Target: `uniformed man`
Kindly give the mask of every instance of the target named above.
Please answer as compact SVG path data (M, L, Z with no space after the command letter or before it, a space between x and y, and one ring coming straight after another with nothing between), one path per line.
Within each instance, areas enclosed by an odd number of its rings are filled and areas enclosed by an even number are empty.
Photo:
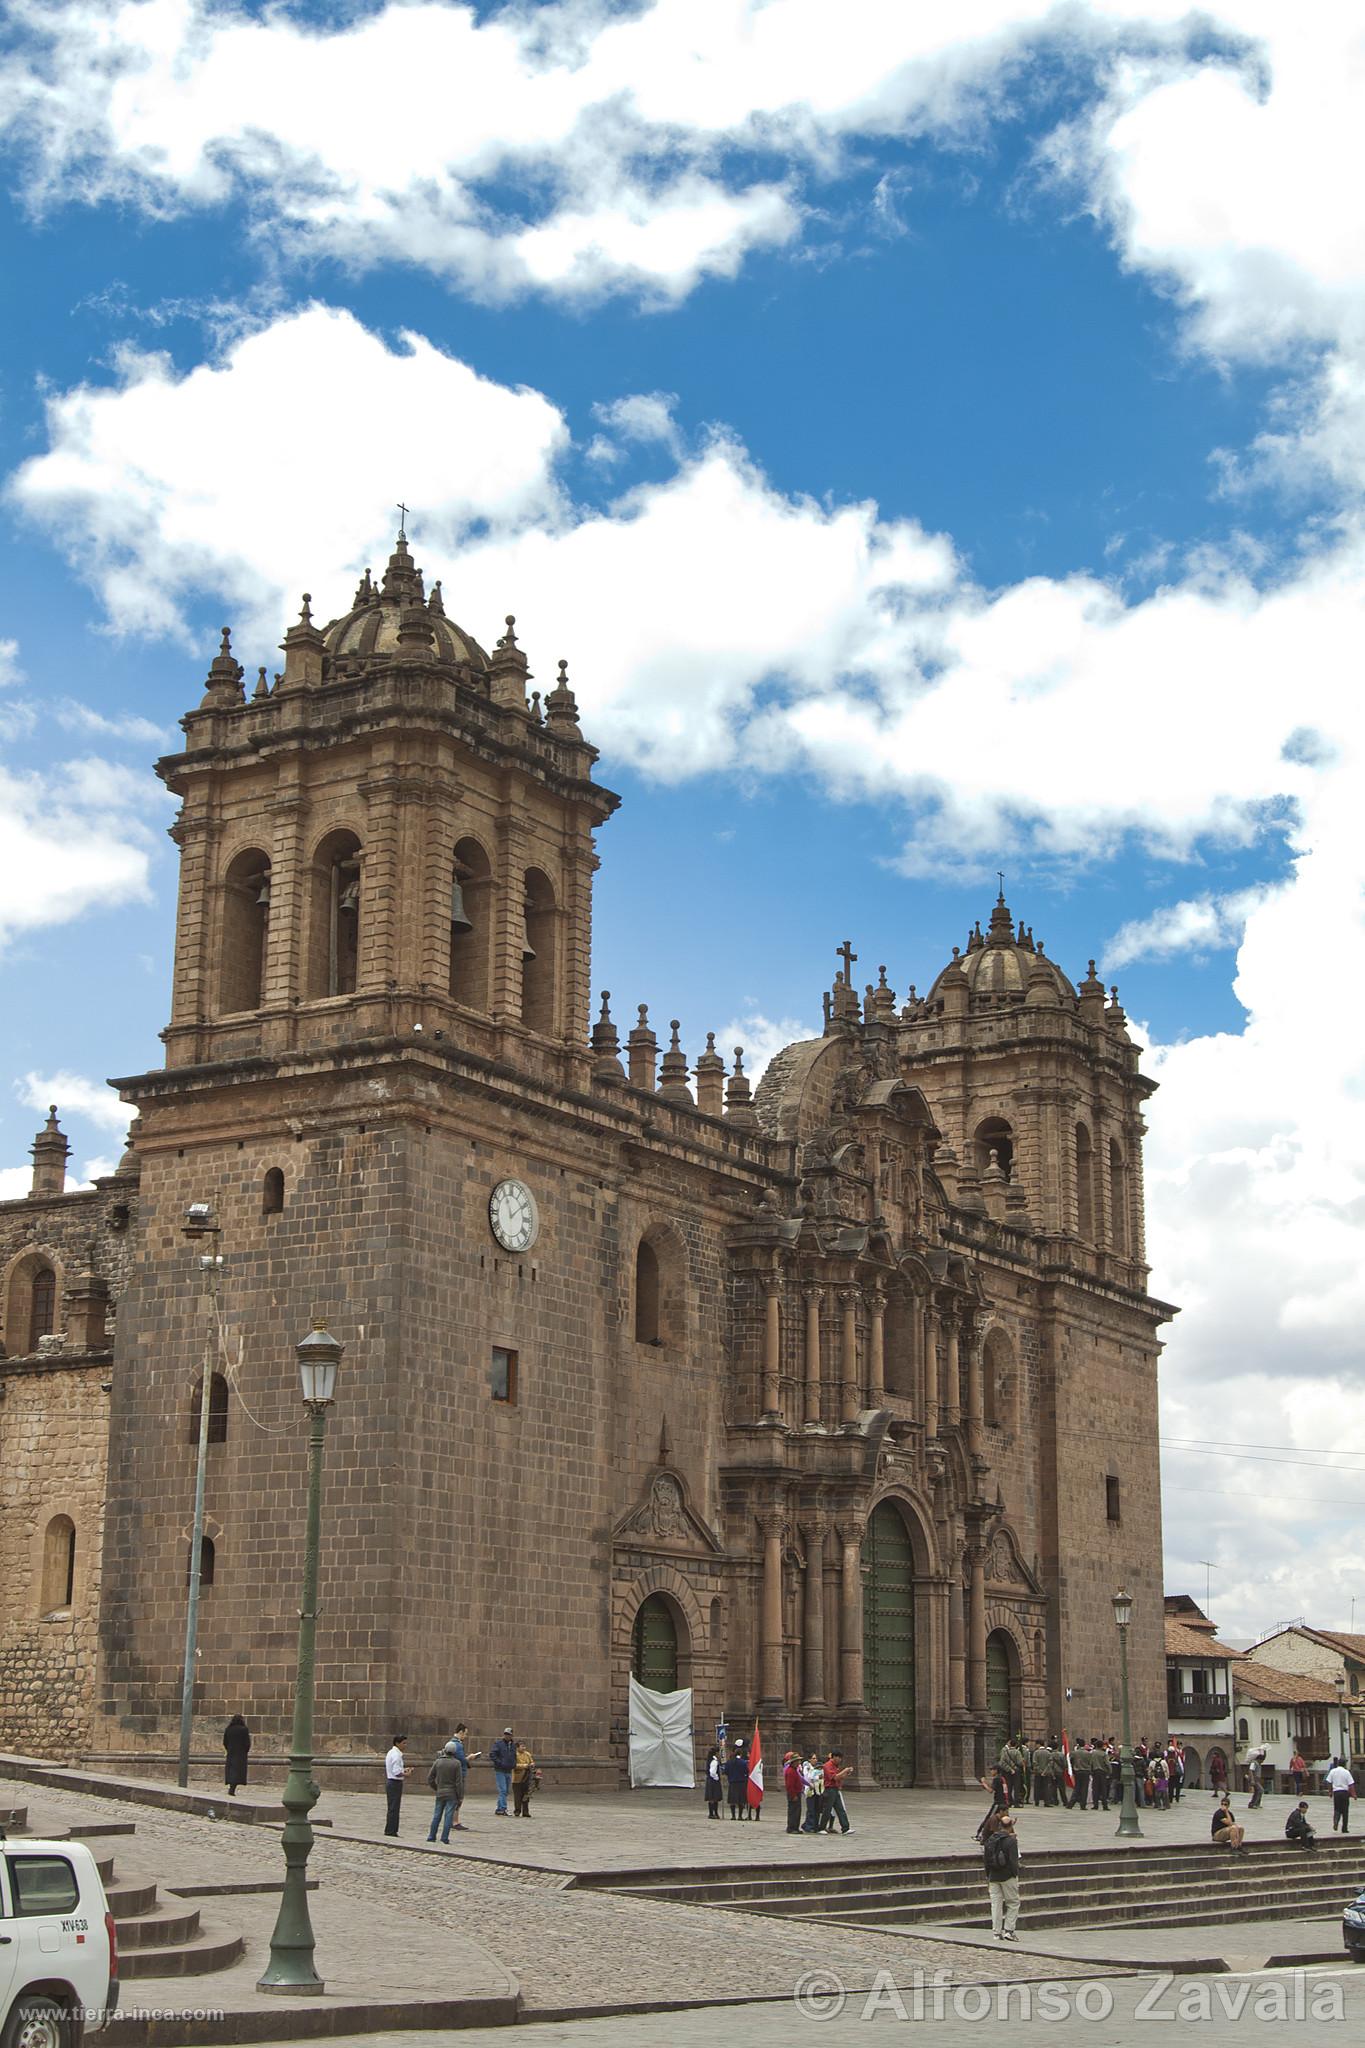
M1023 1748L1016 1738L1006 1740L1000 1752L999 1763L1009 1782L1012 1803L1016 1805L1023 1803L1024 1793L1025 1760Z
M1102 1738L1092 1738L1092 1803L1097 1808L1102 1807L1107 1811L1109 1807L1109 1794L1111 1762L1107 1747Z
M1052 1777L1053 1765L1053 1755L1049 1740L1045 1739L1035 1745L1033 1757L1034 1795L1033 1801L1035 1805L1055 1804L1055 1785Z
M1087 1807L1092 1773L1092 1756L1088 1745L1083 1738L1070 1754L1075 1783L1074 1793L1071 1802L1073 1810L1083 1810Z

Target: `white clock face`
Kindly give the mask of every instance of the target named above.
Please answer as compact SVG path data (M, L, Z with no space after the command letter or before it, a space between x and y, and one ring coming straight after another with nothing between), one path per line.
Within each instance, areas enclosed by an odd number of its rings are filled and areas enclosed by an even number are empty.
M491 1193L489 1204L490 1225L495 1238L504 1249L513 1252L524 1252L534 1244L538 1235L539 1225L537 1206L529 1188L516 1179L507 1179L500 1182Z

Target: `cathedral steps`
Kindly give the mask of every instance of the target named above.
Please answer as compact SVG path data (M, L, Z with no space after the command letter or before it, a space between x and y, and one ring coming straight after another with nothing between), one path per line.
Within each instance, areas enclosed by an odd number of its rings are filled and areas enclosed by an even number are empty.
M1329 1836L1308 1853L1281 1842L1252 1843L1239 1855L1203 1843L1095 1850L1024 1852L1021 1906L1031 1928L1091 1927L1145 1918L1186 1925L1336 1915L1360 1886L1363 1874L1356 1842ZM900 1927L927 1925L975 1927L989 1925L984 1874L978 1855L821 1864L821 1842L803 1844L808 1863L779 1866L621 1874L625 1881L599 1876L597 1883L629 1895L831 1923Z

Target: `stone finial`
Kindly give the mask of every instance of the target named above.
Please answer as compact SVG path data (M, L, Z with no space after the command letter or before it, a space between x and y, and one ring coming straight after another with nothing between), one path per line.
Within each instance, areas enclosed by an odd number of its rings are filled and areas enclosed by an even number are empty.
M727 1084L725 1121L740 1128L758 1129L758 1118L753 1107L750 1081L743 1069L743 1048L736 1046L734 1050L734 1070Z
M424 602L421 576L409 551L405 532L401 528L384 574L380 595L382 602L403 605Z
M1001 891L992 910L986 943L990 945L1008 945L1014 942L1014 927L1011 913L1005 901L1002 882Z
M894 1022L896 1013L896 999L894 990L888 985L886 964L880 964L878 971L878 983L874 986L868 985L865 997L864 1014L867 1022L887 1023Z
M532 691L530 705L530 718L533 725L540 726L543 722L541 708L541 696L539 691Z
M966 951L969 953L982 948L985 944L979 919L968 933Z
M576 698L569 684L567 660L561 659L558 665L559 671L556 686L546 699L547 725L565 737L580 736Z
M50 1106L47 1122L35 1137L31 1150L33 1169L30 1198L63 1194L66 1168L71 1148L57 1121L56 1104Z
M661 1425L659 1441L658 1462L661 1466L668 1466L671 1455L671 1440L666 1412L661 1416Z
M708 1032L705 1051L698 1057L695 1067L697 1106L702 1113L714 1117L721 1117L724 1111L725 1066L722 1057L715 1051L715 1032Z
M593 1056L592 1077L595 1082L608 1085L625 1080L625 1072L619 1056L619 1037L609 1009L610 991L602 991L601 996L601 1014L591 1033L591 1047Z
M689 1070L686 1057L680 1046L680 1020L674 1018L670 1023L671 1037L670 1045L663 1057L660 1070L659 1093L662 1098L689 1107L693 1106L693 1099L688 1083Z
M489 683L491 700L496 704L525 713L527 709L526 690L530 675L525 654L518 644L514 629L516 616L509 613L506 617L506 631L497 641L489 663Z
M230 628L224 625L221 629L221 647L210 665L206 680L206 691L199 708L203 710L230 710L244 702L243 680L244 670L232 654Z
M1082 1018L1088 1023L1101 1028L1104 1023L1105 1001L1104 985L1096 973L1096 961L1092 958L1088 963L1088 976L1080 983L1078 991Z
M433 614L440 617L445 617L442 592L442 583L440 578L433 583L428 600L428 610Z
M253 699L257 700L267 697L269 693L266 667L262 664L258 669L257 681L253 693Z
M397 638L399 649L418 658L435 648L436 636L431 613L419 595L415 600L405 605L401 612Z
M321 685L325 637L312 620L310 594L304 592L299 621L286 632L282 645L285 656L285 667L280 681L286 689Z
M647 1005L641 1004L638 1008L638 1023L629 1033L627 1043L629 1085L643 1092L654 1092L656 1083L657 1039L649 1025Z
M367 566L355 592L352 609L356 610L368 607L378 601L378 592L374 584L370 568Z
M1105 1026L1117 1036L1126 1037L1126 1013L1119 1000L1118 988L1116 984L1110 987L1110 1002L1105 1014Z

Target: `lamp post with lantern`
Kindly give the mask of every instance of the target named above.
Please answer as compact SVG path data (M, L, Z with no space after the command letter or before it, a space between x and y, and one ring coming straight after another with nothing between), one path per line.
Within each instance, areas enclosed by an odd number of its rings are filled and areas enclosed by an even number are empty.
M282 1801L287 1817L282 1836L286 1868L282 1900L271 1941L269 1962L256 1988L263 1991L307 1996L325 1989L314 1966L314 1938L307 1897L307 1864L314 1837L309 1815L320 1794L312 1773L313 1720L322 1466L327 1411L334 1397L337 1368L345 1347L328 1332L323 1321L316 1319L311 1333L296 1346L304 1400L309 1413L308 1492L304 1571L289 1772Z
M1131 1739L1127 1651L1127 1633L1132 1617L1133 1602L1129 1594L1122 1591L1113 1596L1112 1604L1120 1641L1122 1730L1121 1765L1121 1812L1116 1834L1120 1837L1141 1837L1135 1796L1134 1761Z

